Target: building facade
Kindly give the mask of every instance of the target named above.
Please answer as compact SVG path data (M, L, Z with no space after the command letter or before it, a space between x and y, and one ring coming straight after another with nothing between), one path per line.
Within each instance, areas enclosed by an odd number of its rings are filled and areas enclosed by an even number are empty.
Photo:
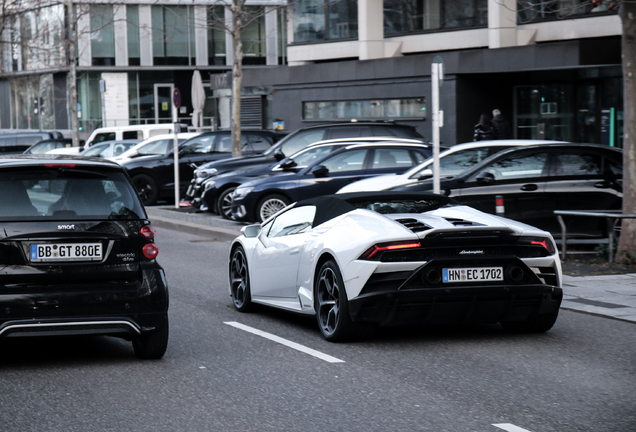
M439 104L445 115L440 137L445 145L470 141L480 114L499 109L511 124L511 137L593 142L621 146L623 102L619 16L603 7L591 8L586 0L370 0L350 1L297 0L293 2L247 1L251 18L241 37L244 48L243 126L271 128L274 121L282 121L288 131L318 122L359 120L398 121L415 125L424 136L430 139L431 62L441 60L444 65L444 77ZM140 0L123 4L77 4L78 117L84 134L101 125L169 122L173 88L181 89L180 121L190 121L190 89L193 71L201 71L207 96L204 112L204 126L229 129L232 41L223 27L232 23L229 5L216 2L144 2ZM44 12L20 15L3 27L3 75L0 82L0 128L5 129L69 129L66 89L67 70L64 21L69 14L59 4Z

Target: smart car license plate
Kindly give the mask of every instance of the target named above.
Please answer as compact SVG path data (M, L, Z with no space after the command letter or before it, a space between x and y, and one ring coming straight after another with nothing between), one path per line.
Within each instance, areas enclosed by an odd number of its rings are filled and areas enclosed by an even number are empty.
M487 268L457 268L443 269L443 283L466 282L493 281L503 281L503 271L502 267L491 267Z
M31 262L76 261L98 261L103 259L103 248L101 243L46 243L44 244L30 244L30 254Z

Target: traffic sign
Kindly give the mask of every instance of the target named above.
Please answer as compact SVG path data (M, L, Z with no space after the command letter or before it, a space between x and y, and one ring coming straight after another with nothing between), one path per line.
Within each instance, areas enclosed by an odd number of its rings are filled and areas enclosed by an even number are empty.
M179 89L175 88L173 94L173 101L175 108L179 108L181 103L181 97Z

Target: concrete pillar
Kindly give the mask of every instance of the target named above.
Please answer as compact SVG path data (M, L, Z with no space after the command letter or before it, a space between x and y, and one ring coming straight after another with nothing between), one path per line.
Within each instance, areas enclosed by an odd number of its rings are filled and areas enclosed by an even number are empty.
M234 57L233 37L229 33L225 32L226 52L226 65L231 66L233 65ZM224 11L225 17L225 24L227 29L233 29L233 15L230 7L226 6Z
M78 42L77 50L79 62L79 66L92 66L92 61L90 23L89 5L83 4L77 4L77 22Z
M152 32L152 20L151 5L139 5L139 20L140 42L140 66L153 66L153 55Z
M278 9L274 7L269 7L265 6L265 23L266 45L266 65L278 65L278 21L277 19Z
M517 46L517 4L516 0L488 0L488 18L489 40L489 48L497 48Z
M207 6L194 6L195 39L196 66L208 66L208 51L207 28Z
M116 66L128 66L128 52L127 29L127 23L126 6L122 4L117 4L113 5L115 49L115 62Z
M364 60L382 58L384 57L383 4L383 0L360 0L358 3L358 27L359 49L359 59Z

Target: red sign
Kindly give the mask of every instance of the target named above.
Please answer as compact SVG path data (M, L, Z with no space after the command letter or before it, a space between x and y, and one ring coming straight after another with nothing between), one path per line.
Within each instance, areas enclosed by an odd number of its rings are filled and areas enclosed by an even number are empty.
M175 88L173 94L173 102L175 107L178 108L180 107L181 101L181 97L179 89Z

